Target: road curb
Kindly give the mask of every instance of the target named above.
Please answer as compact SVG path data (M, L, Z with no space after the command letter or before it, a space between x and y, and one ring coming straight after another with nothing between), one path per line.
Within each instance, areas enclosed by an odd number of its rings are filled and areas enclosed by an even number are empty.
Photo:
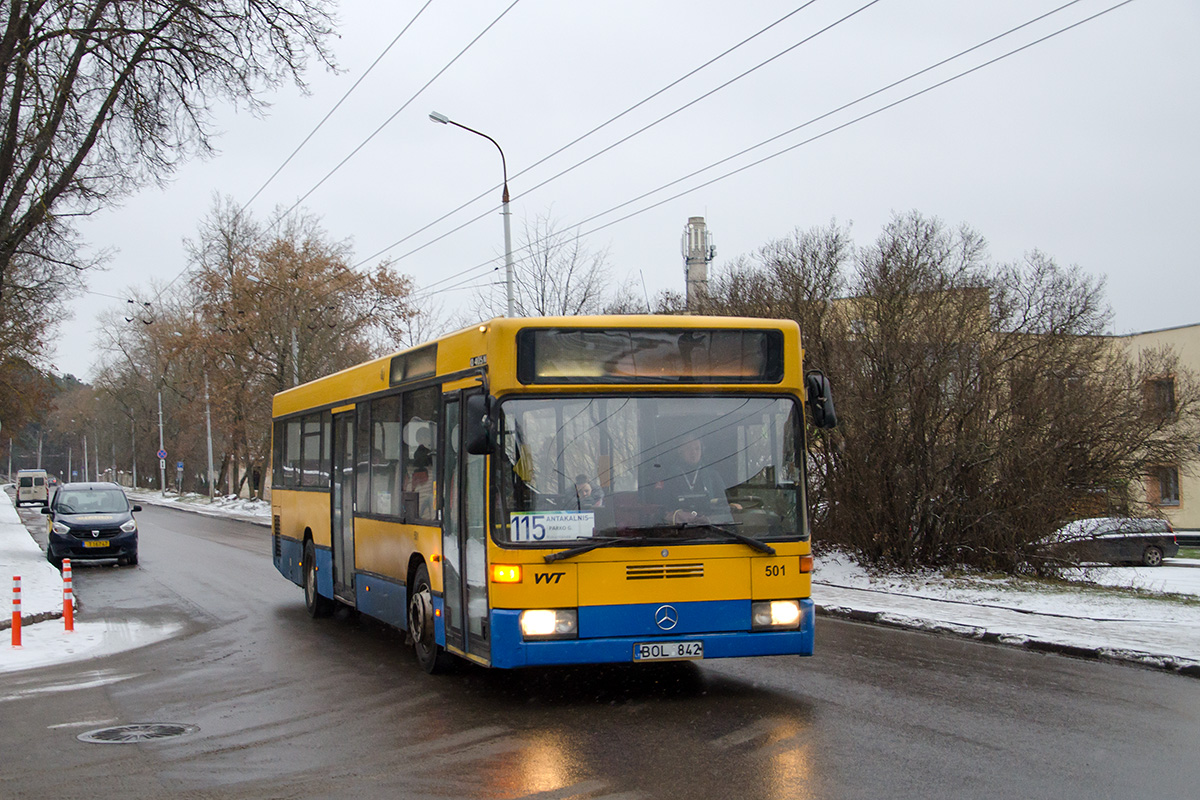
M21 622L22 626L30 625L49 620L60 619L63 615L61 611L50 611L31 614L21 616ZM5 618L0 621L0 630L6 630L11 629L12 625L11 618Z
M1200 678L1200 663L1185 659L1142 652L1107 648L1088 648L993 632L975 626L950 624L898 617L891 612L867 611L836 606L815 605L817 615L907 630L917 630L939 635L946 635L1037 652L1061 655L1095 661L1134 665L1173 673L1192 678Z

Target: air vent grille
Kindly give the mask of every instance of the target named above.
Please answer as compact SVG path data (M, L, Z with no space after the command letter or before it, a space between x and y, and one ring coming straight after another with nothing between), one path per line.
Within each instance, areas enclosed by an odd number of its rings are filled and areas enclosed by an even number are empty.
M626 580L648 580L674 578L702 578L704 574L704 563L672 563L668 564L648 564L626 565Z

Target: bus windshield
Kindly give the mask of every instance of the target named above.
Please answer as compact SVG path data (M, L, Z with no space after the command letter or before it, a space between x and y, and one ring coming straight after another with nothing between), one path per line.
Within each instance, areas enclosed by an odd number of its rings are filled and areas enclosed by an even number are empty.
M603 538L619 543L666 536L731 541L747 537L759 540L801 536L800 507L803 498L797 459L800 415L796 401L788 397L676 396L607 396L513 399L503 402L500 413L502 531L497 532L498 543L570 547Z

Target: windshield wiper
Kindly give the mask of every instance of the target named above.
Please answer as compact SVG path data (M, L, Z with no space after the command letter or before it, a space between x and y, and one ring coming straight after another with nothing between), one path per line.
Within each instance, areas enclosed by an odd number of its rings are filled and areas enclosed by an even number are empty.
M622 537L595 537L583 544L561 551L549 554L544 557L545 562L550 563L568 558L588 552L592 550L612 545L621 541L629 541L629 539Z
M677 530L690 530L701 529L714 531L722 534L734 540L745 544L755 549L768 554L774 555L776 551L773 547L752 537L741 533L735 529L725 525L708 522L709 523L680 523L672 527Z
M548 563L565 559L601 548L618 544L641 545L656 544L672 544L674 540L662 537L636 536L613 536L597 537L590 539L584 543L568 549L546 555L543 559Z

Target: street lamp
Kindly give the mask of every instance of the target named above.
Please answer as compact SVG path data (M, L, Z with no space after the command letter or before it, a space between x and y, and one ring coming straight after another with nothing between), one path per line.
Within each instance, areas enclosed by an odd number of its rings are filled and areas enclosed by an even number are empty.
M515 314L514 305L513 269L509 202L510 198L507 182L506 162L502 148L493 138L479 131L456 122L437 112L431 112L428 117L434 122L453 125L462 129L480 136L486 139L496 146L501 155L503 175L504 179L502 197L502 213L504 225L505 260L506 271L507 316L511 317Z

